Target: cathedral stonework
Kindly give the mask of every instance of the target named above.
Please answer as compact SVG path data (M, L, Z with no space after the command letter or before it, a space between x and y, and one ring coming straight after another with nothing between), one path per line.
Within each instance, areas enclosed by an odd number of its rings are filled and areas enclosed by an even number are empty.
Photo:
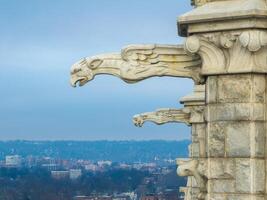
M157 77L167 76L192 79L195 85L195 91L179 100L185 107L181 109L173 108L166 108L134 116L133 121L136 126L142 126L147 120L160 125L167 123L183 123L191 127L191 137L192 141L189 147L189 159L177 159L178 168L176 174L188 177L187 185L179 190L184 193L184 200L267 200L267 176L266 154L267 150L266 141L267 128L266 123L267 75L267 0L192 0L191 3L195 6L193 10L179 17L178 22L179 35L185 38L184 45L134 45L124 48L121 53L101 55L82 59L73 65L71 72L71 84L82 86L94 79L95 75L109 74L120 78L128 83L135 83L151 77Z

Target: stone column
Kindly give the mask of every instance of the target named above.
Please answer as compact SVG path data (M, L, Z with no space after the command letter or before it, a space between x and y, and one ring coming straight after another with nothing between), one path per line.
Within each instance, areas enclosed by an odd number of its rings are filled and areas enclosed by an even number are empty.
M266 194L266 86L267 60L267 34L265 30L267 29L267 8L266 1L262 0L238 0L218 1L214 0L211 4L204 0L202 4L193 11L182 16L179 20L180 35L185 36L189 36L186 41L185 48L190 54L197 54L201 56L203 62L201 74L206 77L206 104L207 136L207 194L205 198L209 200L262 200L267 199Z
M207 81L207 115L208 137L208 175L209 179L208 183L209 199L224 199L224 197L230 199L264 199L265 189L265 146L266 124L265 117L266 107L265 103L266 89L266 76L263 74L241 74L239 75L222 75L209 77Z
M193 93L182 98L180 103L184 104L184 108L180 109L160 109L154 112L149 112L137 115L134 116L133 121L135 125L141 127L146 121L150 121L155 123L159 125L168 123L172 122L177 123L184 123L188 125L192 126L192 142L189 148L189 159L178 159L177 162L179 166L178 171L179 176L188 176L188 182L186 187L180 188L180 191L185 193L185 199L195 199L202 194L202 196L206 195L207 190L206 185L206 180L207 152L206 122L204 117L205 115L205 85L196 85Z
M190 160L188 162L182 163L178 161L178 166L179 164L178 173L180 175L188 175L179 172L179 168L182 168L188 170L199 170L199 168L195 169L191 169L186 166L190 163L197 161L197 165L201 164L202 165L206 165L207 151L206 123L205 120L205 85L196 85L193 93L182 98L181 98L180 102L185 105L185 109L190 110L190 119L189 121L192 127L191 130L191 140L192 142L189 147L189 156ZM190 175L188 176L187 187L180 187L180 191L185 193L185 200L197 199L201 192L206 193L206 188L201 189L199 184L195 177ZM197 172L203 175L201 176L205 176L205 171L201 170Z

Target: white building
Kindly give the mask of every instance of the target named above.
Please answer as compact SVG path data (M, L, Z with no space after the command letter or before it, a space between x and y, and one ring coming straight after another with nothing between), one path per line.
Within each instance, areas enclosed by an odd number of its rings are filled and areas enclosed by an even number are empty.
M51 176L55 179L59 179L57 180L61 179L65 179L69 177L69 171L51 171Z
M72 180L79 179L77 178L81 177L82 173L82 170L80 169L70 169L69 174L70 179Z
M20 156L18 155L10 155L5 157L5 162L6 166L14 167L18 167L21 166L21 162L22 160Z

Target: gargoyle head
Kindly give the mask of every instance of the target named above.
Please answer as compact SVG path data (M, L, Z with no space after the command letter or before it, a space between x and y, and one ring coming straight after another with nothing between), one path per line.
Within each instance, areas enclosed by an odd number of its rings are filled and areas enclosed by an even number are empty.
M71 85L76 88L76 84L79 83L79 86L83 86L84 85L89 81L93 80L95 75L94 70L97 69L102 63L104 61L98 58L92 58L88 59L84 58L85 59L82 59L73 65L71 69Z
M196 170L197 166L197 161L195 160L186 160L178 159L176 162L178 166L177 170L177 174L180 176L184 177L185 176L192 176L194 171Z
M133 118L133 122L135 126L140 127L142 127L144 123L144 120L141 115L135 115Z

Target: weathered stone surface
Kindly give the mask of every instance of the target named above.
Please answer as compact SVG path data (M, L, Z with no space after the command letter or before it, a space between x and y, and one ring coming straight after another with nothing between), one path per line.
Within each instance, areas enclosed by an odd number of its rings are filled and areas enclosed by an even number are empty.
M229 157L250 157L251 151L251 146L250 141L251 135L251 127L250 129L251 124L249 123L244 123L236 122L230 124L225 128L226 140L226 155Z
M263 159L236 159L236 188L237 192L244 193L260 194L264 194L265 190L265 160Z
M265 200L265 197L263 196L255 195L241 194L238 194L234 195L227 195L227 198L225 199L230 200Z
M256 158L264 158L266 154L265 151L266 130L266 126L264 122L258 122L256 123L251 123L251 129L252 133L251 142L251 157Z
M200 158L200 146L199 142L195 142L190 145L191 146L190 153L190 157L193 158Z
M217 123L209 123L208 128L208 156L211 157L224 157L225 155L225 123L223 122L219 122Z
M209 171L208 178L211 179L227 179L234 180L235 178L235 161L234 159L224 158L209 158Z
M212 104L208 106L207 117L208 122L218 121L264 121L265 119L264 104L258 103L224 103L222 104Z
M250 193L251 189L251 170L250 159L236 159L236 191L239 193Z
M218 77L216 76L210 76L209 78L208 76L206 87L207 87L206 94L206 101L208 104L217 103L217 95L218 97L217 92L218 92L217 87L217 83Z
M209 180L208 183L208 191L211 193L231 193L235 192L235 181L233 180L223 179L225 180L220 180L212 179L214 180Z
M263 75L254 75L253 85L253 89L252 93L253 91L252 101L256 103L266 103L266 77Z
M265 160L263 159L252 159L251 162L252 178L252 182L251 187L252 185L251 193L256 194L264 194L265 190L265 184L266 180L265 175Z
M251 76L247 75L248 76L242 76L234 75L232 76L223 76L219 78L217 91L218 89L218 102L223 103L243 103L250 102L252 84L251 81Z

